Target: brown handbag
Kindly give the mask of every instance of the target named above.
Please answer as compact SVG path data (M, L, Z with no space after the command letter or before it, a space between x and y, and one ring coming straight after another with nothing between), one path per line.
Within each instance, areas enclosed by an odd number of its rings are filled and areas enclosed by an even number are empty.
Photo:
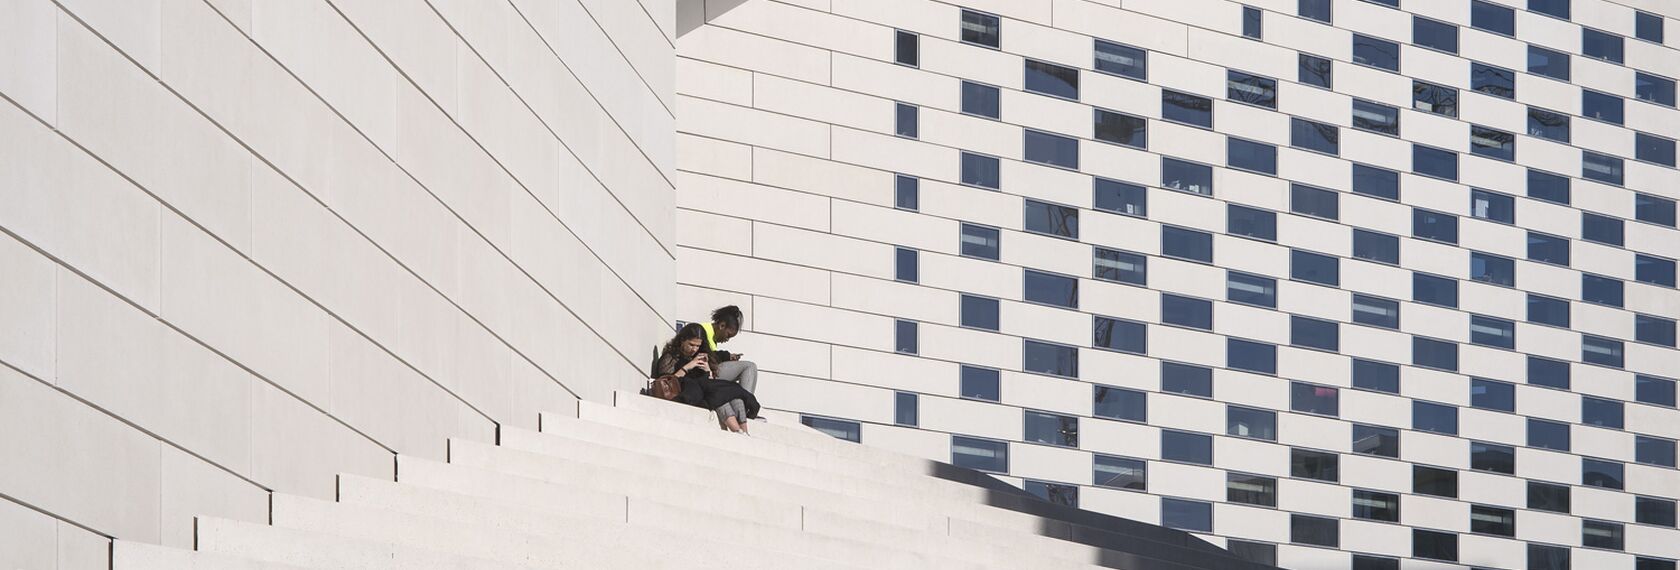
M673 400L677 397L681 390L681 384L679 379L675 375L667 374L653 379L650 383L649 390L649 394L655 397L665 400Z

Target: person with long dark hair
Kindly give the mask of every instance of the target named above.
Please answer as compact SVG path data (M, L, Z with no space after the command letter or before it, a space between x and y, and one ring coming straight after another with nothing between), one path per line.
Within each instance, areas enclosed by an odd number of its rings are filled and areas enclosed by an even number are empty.
M748 420L757 416L760 406L755 396L739 383L715 377L716 356L702 349L706 339L706 332L701 324L691 323L681 328L665 346L654 365L655 378L668 375L680 380L681 388L675 400L714 411L723 427L733 432L746 433Z

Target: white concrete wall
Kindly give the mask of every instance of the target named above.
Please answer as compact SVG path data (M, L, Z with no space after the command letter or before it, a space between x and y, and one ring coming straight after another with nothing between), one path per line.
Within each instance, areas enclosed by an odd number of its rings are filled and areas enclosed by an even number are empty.
M671 0L464 1L460 0L0 0L0 387L0 567L102 568L103 537L190 546L193 514L263 521L270 489L330 498L335 472L392 478L395 452L441 459L447 436L492 442L499 425L535 427L538 411L571 409L577 399L607 400L614 389L639 387L649 347L668 333L673 312L673 146L675 6Z

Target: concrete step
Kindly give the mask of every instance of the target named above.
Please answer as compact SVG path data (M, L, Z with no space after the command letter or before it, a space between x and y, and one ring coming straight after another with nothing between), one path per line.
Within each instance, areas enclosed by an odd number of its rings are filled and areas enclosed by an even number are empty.
M200 552L263 562L292 565L306 568L344 570L537 570L532 567L448 554L434 550L398 545L387 542L351 538L329 534L200 516L197 520L197 547Z
M111 569L116 570L306 570L307 567L234 557L121 540L113 540L111 554Z
M773 421L751 422L748 427L754 438L795 446L807 446L830 453L836 453L845 456L861 456L876 451L839 440L781 416L775 416ZM677 422L717 427L716 413L696 407L641 395L635 392L615 392L613 407Z
M747 436L718 431L717 435L752 441L754 445L803 450L825 461L844 464L859 464L872 466L876 469L917 469L924 460L839 440L796 423L780 422L752 422L753 435ZM662 431L691 429L695 423L681 418L695 408L634 394L619 398L618 405L610 406L589 402L579 402L578 417L583 420L630 428L656 429Z

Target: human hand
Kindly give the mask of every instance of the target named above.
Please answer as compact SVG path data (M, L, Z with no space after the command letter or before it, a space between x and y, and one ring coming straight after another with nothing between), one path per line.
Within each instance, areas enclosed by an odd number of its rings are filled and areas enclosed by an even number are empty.
M732 353L730 357L730 361L739 361L743 357L744 353Z

